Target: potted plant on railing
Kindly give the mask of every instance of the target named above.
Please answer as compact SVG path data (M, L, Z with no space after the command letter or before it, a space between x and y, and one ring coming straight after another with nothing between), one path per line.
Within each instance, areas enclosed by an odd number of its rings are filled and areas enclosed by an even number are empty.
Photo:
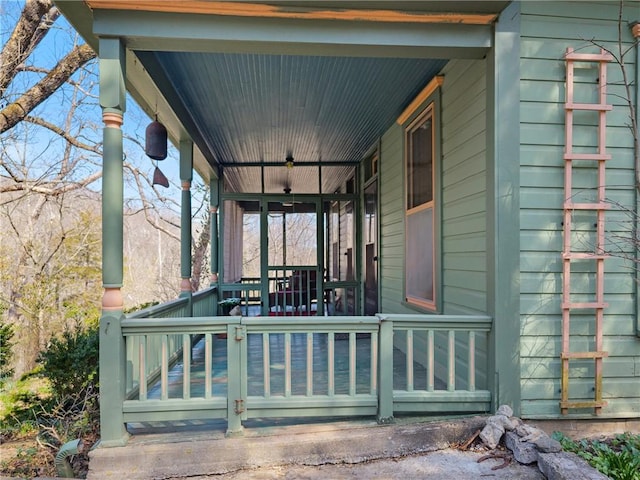
M220 301L219 304L221 306L222 314L226 316L227 315L240 315L241 313L240 309L241 299L236 297L231 297ZM234 311L237 306L237 313Z
M226 316L231 315L241 315L241 308L240 310L241 299L236 297L230 297L219 301L220 308L221 306L222 315ZM219 338L227 338L227 333L217 334L215 335Z

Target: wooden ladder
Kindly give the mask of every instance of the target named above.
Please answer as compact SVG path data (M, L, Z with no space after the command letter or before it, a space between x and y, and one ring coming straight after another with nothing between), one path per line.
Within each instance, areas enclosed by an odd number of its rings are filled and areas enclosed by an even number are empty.
M604 309L608 306L604 301L604 261L607 257L605 250L605 211L610 207L605 198L605 164L612 156L606 153L606 112L612 110L612 105L606 104L606 79L607 63L612 60L612 56L602 49L599 54L576 53L572 48L568 48L565 56L566 66L565 142L564 165L565 163L563 242L562 344L561 363L561 412L564 416L572 409L593 408L596 416L607 403L602 398L602 360L609 355L603 349L603 325ZM570 360L584 361L592 358L595 362L594 385L594 399L569 400ZM598 115L597 152L574 151L574 111L591 111ZM570 347L571 331L571 315L580 310L583 319L585 310L593 312L595 323L595 350L573 352ZM588 62L593 69L593 62L597 62L598 73L597 86L598 90L597 103L576 103L574 99L575 95L575 84L574 71L576 62ZM574 187L574 162L579 163L580 167L595 169L597 197L595 201L580 202L576 200L578 188ZM595 267L595 291L587 292L590 301L577 302L572 299L572 264L594 262L594 266L573 274L587 277L593 274ZM572 224L573 216L576 211L595 214L595 232L594 245L586 245L575 238ZM578 293L584 296L585 292Z

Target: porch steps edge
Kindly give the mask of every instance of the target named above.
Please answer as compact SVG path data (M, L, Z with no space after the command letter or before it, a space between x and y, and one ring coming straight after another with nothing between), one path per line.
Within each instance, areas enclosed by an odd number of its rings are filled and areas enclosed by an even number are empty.
M167 434L164 443L156 439L149 443L134 441L123 447L97 448L90 453L88 480L113 479L145 480L149 479L162 480L209 475L219 475L262 467L293 465L355 464L386 458L397 458L444 449L469 437L485 424L485 417L478 416L453 420L378 425L374 422L346 422L285 426L276 428L254 429L240 437L227 438L186 437Z

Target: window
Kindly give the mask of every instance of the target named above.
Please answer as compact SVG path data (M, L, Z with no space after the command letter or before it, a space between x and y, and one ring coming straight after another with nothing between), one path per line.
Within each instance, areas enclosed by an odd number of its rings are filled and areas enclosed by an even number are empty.
M434 210L435 206L434 193L435 127L433 102L406 128L406 209L405 292L406 302L435 310L435 257Z

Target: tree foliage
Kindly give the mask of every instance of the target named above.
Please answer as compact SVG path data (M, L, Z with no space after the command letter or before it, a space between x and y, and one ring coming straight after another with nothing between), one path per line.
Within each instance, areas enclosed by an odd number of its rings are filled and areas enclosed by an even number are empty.
M13 343L12 340L14 336L13 326L9 324L0 323L0 387L2 384L4 379L13 375L12 360L12 347Z

